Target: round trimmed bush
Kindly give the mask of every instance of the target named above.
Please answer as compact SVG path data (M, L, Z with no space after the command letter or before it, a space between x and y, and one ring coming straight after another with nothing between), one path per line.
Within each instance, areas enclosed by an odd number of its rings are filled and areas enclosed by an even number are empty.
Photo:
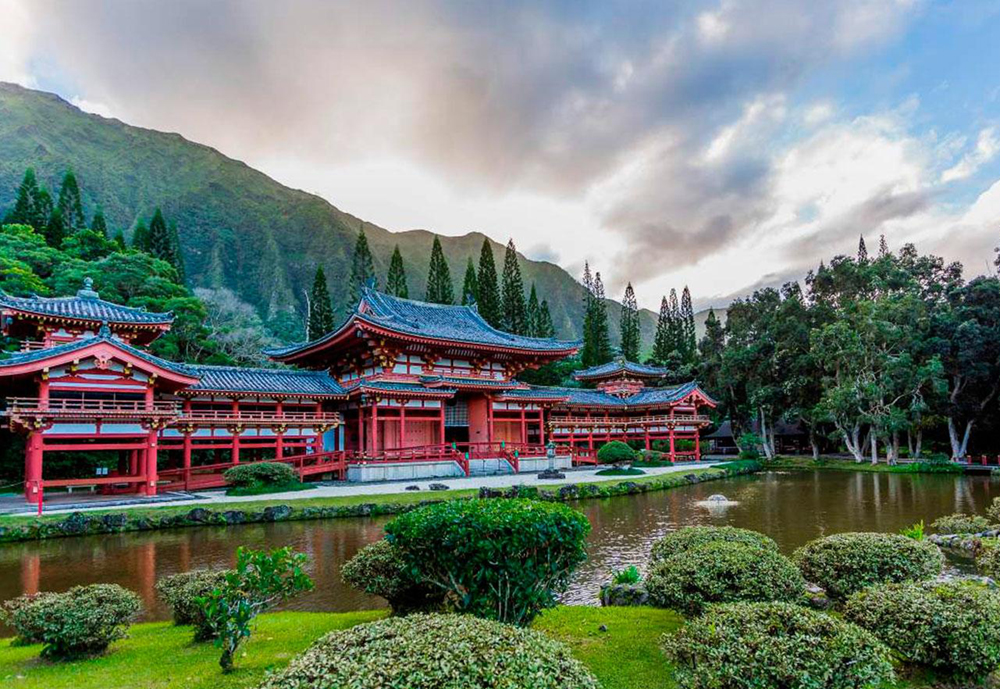
M156 582L156 590L159 596L172 609L174 625L195 625L195 639L199 641L215 638L215 632L209 624L203 606L198 600L206 596L224 584L227 570L194 570L161 578Z
M574 569L586 559L585 542L591 525L583 514L563 504L522 499L450 500L399 515L385 526L387 541L398 549L408 571L414 573L420 583L443 592L446 606L452 610L526 626L540 610L555 605L555 594L565 588Z
M960 513L956 513L951 515L943 516L936 520L931 524L931 528L937 533L942 534L970 534L981 533L989 529L990 523L987 518L977 515L969 515Z
M417 614L404 617L395 617L327 634L290 663L289 667L266 680L259 689L325 689L329 687L350 687L354 689L381 689L385 687L406 687L410 689L475 689L499 687L530 687L534 689L597 689L598 683L588 670L574 658L565 646L537 632L470 616Z
M97 655L105 652L112 642L125 637L127 628L141 611L141 602L136 594L115 584L96 584L74 587L63 593L49 593L38 596L26 604L17 606L11 617L11 622L20 638L43 643L42 656L53 659L70 659Z
M600 464L609 464L622 465L629 464L635 460L636 454L634 450L625 443L620 441L612 441L606 443L600 447L597 453L597 459Z
M15 645L30 645L42 642L41 629L37 624L38 618L30 613L27 609L41 598L47 596L59 595L54 593L41 592L43 593L25 594L6 601L0 607L0 619L16 631Z
M790 687L814 689L871 689L893 683L894 677L888 648L870 633L854 625L819 612L788 603L735 603L713 606L703 615L690 621L677 633L664 639L664 651L675 665L675 678L682 689L760 689L766 687Z
M293 467L287 464L268 462L254 462L237 465L225 471L223 477L227 484L237 488L250 488L260 486L292 484L298 482L298 476Z
M715 541L679 553L668 559L656 563L647 578L646 587L653 605L677 610L689 614L699 614L706 605L713 603L745 601L795 601L805 593L805 583L799 571L792 562L778 552L739 542Z
M677 554L708 543L717 542L736 542L778 552L778 546L772 539L763 534L751 530L728 526L688 526L668 534L659 539L653 544L651 552L651 561L655 562L668 559Z
M429 610L440 606L443 598L443 593L421 584L417 580L406 568L406 564L399 551L384 539L368 545L358 551L356 555L345 563L341 570L341 576L344 582L357 590L386 599L389 603L394 614L404 614L418 610Z
M928 666L959 680L979 681L985 679L1000 663L1000 593L979 583L967 581L892 584L873 587L856 593L848 600L845 610L846 619L872 632L907 662Z
M823 587L832 599L842 599L862 589L879 584L930 579L942 572L944 558L939 548L928 540L919 541L897 534L871 533L842 533L815 540L797 550L793 556L806 580Z

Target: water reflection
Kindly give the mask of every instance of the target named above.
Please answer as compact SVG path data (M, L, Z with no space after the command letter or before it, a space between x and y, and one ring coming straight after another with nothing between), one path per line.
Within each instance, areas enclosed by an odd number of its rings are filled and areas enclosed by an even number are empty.
M983 477L818 472L812 473L777 473L721 481L651 494L577 503L592 523L588 562L578 571L565 602L595 604L597 590L610 571L631 565L644 566L652 542L669 531L688 524L729 524L759 530L774 538L785 553L818 536L845 531L896 531L923 518L927 524L939 516L957 511L982 513L1000 491L1000 484ZM38 590L63 590L79 583L114 582L137 591L145 601L148 619L164 619L169 613L155 599L154 582L161 576L200 567L231 566L236 545L265 549L287 545L310 554L317 589L290 602L290 608L340 611L381 606L381 601L344 586L339 577L340 566L362 546L381 537L384 518L197 528L148 533L64 539L0 547L0 600ZM737 504L722 510L706 510L695 503L721 492Z

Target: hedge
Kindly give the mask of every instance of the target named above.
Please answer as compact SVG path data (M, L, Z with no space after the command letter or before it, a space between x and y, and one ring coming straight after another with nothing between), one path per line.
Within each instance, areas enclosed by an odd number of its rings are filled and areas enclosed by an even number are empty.
M755 531L729 526L688 526L663 536L654 543L651 550L651 562L656 562L668 559L679 553L713 542L737 542L776 552L779 550L775 541L763 534Z
M227 484L239 488L250 488L262 485L281 485L299 482L299 478L293 467L287 464L267 462L254 462L237 465L225 471L223 477Z
M832 599L842 599L864 588L879 584L928 579L941 573L945 559L937 546L926 540L919 541L897 534L871 533L842 533L815 540L797 550L793 556L807 581L823 587Z
M893 684L894 676L888 648L870 633L854 625L819 612L788 603L735 603L713 606L703 615L690 621L677 634L664 638L663 649L675 666L675 677L681 689L761 689L767 687L794 687L798 689L872 689Z
M586 559L585 541L591 527L585 515L566 506L533 500L495 499L485 500L455 501L429 506L398 517L385 526L388 542L398 549L409 571L420 582L444 593L449 609L522 625L528 624L541 609L555 605L555 595L565 588L574 569Z
M714 603L744 601L795 601L805 593L805 582L794 564L778 552L745 543L717 541L701 545L658 562L647 577L646 587L653 605L676 610L691 615L700 613L706 605Z
M326 689L330 687L350 687L354 689L381 689L387 687L405 687L409 689L480 689L488 687L529 687L533 689L598 689L598 682L564 645L538 632L469 616L416 614L405 617L395 617L328 634L291 662L288 668L267 679L258 689Z
M950 515L943 516L934 521L930 526L936 533L949 535L954 534L972 534L981 533L989 529L990 523L987 518L977 515L969 515L958 513Z
M625 443L620 441L610 441L601 446L597 453L597 459L600 464L628 464L634 461L636 457L635 451Z
M96 584L74 587L63 593L51 593L39 596L23 605L16 605L6 621L15 629L20 639L43 643L41 655L49 659L62 660L98 655L106 651L112 642L125 637L127 628L141 612L141 602L136 594L115 584Z
M442 591L420 584L415 576L408 572L406 563L398 549L383 539L366 546L344 564L341 570L341 578L348 585L360 591L386 599L394 614L405 614L419 610L432 610L440 607L444 596Z
M926 666L959 681L983 681L1000 663L1000 592L973 581L952 581L894 584L873 587L856 593L847 601L844 618L872 632L907 662Z
M174 625L193 625L195 629L195 640L200 641L215 638L215 633L208 623L203 606L198 599L204 597L224 584L228 570L195 570L160 578L156 584L156 590L160 598L171 608Z

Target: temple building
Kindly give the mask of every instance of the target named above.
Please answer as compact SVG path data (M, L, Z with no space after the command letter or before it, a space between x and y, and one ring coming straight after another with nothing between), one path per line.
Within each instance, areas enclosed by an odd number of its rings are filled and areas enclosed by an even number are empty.
M700 459L699 431L709 423L699 411L715 404L695 383L661 388L665 370L618 360L576 373L582 387L535 387L518 382L517 374L575 354L580 343L514 335L492 328L473 306L445 306L392 297L367 288L355 309L338 328L317 340L265 352L280 368L225 367L175 363L153 355L146 348L170 328L174 316L102 301L89 280L75 296L58 298L0 296L0 324L4 336L20 340L22 349L0 360L0 391L8 432L25 436L25 498L40 502L46 489L84 487L106 493L131 492L151 496L165 490L190 490L223 486L222 471L239 463L264 459L289 463L305 478L312 476L360 481L539 470L545 466L546 443L556 443L560 465L594 462L595 449L615 438L668 452L671 458Z

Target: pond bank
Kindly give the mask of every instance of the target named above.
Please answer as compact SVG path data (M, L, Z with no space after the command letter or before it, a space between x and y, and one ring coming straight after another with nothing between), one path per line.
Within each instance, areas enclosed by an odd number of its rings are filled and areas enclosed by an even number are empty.
M36 517L7 516L0 519L0 543L8 543L85 535L106 534L211 525L224 526L244 524L376 516L396 514L427 504L454 499L509 496L566 502L581 499L634 495L757 472L762 469L760 462L736 461L705 468L683 467L690 470L635 477L630 480L618 480L538 486L521 484L506 489L483 487L479 489L450 490L431 493L398 493L382 495L359 495L307 498L293 501L273 500L256 500L232 504L190 503L137 507L124 510L102 510Z
M792 457L779 457L772 461L764 461L763 465L766 470L846 471L869 473L910 474L962 474L966 471L962 465L946 462L933 462L929 461L907 462L891 466L884 461L874 465L867 461L859 463L853 460L839 457L821 457L818 461L809 456L794 456Z

